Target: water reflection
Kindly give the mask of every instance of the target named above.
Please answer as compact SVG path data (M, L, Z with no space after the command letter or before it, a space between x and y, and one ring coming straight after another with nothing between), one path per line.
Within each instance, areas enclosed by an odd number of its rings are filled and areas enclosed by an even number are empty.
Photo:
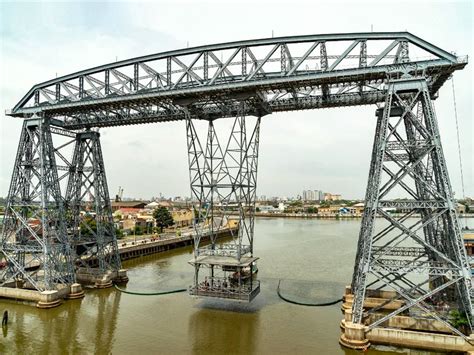
M88 291L85 299L65 301L60 307L48 310L41 310L29 305L24 305L7 302L1 304L8 309L11 316L9 326L2 329L3 337L1 342L0 353L41 354L66 353L110 353L114 343L121 293L113 289L96 291Z
M115 333L117 325L118 312L120 303L121 293L111 287L105 292L97 292L98 304L98 314L96 323L95 338L95 347L94 352L97 354L110 353L112 349L115 338ZM108 293L108 296L103 294Z
M228 353L251 354L256 353L256 339L258 339L260 326L259 312L249 312L244 309L240 312L234 311L203 308L198 310L190 316L188 326L188 334L191 341L193 353L198 354L219 354Z

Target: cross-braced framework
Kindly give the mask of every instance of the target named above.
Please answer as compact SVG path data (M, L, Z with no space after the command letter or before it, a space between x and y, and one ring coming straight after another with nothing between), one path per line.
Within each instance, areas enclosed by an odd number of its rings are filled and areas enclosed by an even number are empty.
M77 133L75 140L75 145L72 160L69 169L69 177L67 185L65 201L68 209L68 219L72 236L71 241L74 251L76 265L88 274L100 276L108 272L117 272L121 267L121 263L117 243L110 199L108 190L99 132L90 130Z
M6 258L8 265L4 278L0 282L0 286L21 287L34 289L41 291L58 289L62 285L68 285L73 283L75 279L70 246L64 216L63 200L61 195L56 163L55 150L52 139L52 131L61 134L61 130L51 127L49 118L36 118L24 121L8 197L1 242L2 250Z
M7 115L29 119L39 114L54 122L55 130L67 136L81 130L144 123L186 120L189 164L192 195L198 200L195 213L196 243L195 255L196 279L190 293L207 296L251 300L260 289L256 281L246 293L241 291L251 273L256 259L253 255L253 220L260 118L250 135L248 116L260 117L275 112L361 105L385 104L378 112L378 121L366 199L367 203L361 229L352 285L354 296L352 319L358 329L392 325L400 314L436 321L450 331L459 334L446 320L450 307L466 314L472 327L471 291L469 267L461 238L432 102L438 95L439 89L453 73L467 66L467 57L459 57L407 32L369 32L280 37L217 44L153 54L87 69L34 85ZM31 244L23 237L22 230L35 231L26 223L27 213L20 214L21 206L31 203L33 212L42 210L27 199L34 178L54 176L50 162L54 162L52 154L40 161L37 176L23 155L28 154L24 128L13 176L1 251L8 254L10 275L25 275L25 247L16 253L16 245ZM62 249L58 246L65 227L57 215L62 215L57 186L42 179L38 206L44 206L42 227L47 235L57 234L57 249L69 255L66 238ZM228 223L231 209L238 217L239 232L233 235L233 243L217 246L216 235ZM225 117L235 118L231 135L225 147L218 141L214 121ZM366 296L385 289L383 297L393 296L377 306L364 310ZM194 125L197 120L209 121L205 147L201 146ZM82 189L77 199L71 190L80 185L77 179L67 196L88 211ZM97 198L106 199L105 173L99 185ZM76 164L67 163L64 176L77 176ZM210 268L210 277L199 281L199 269L202 265ZM83 174L82 187L88 186L94 162ZM34 133L42 137L53 129L43 125ZM209 233L211 245L201 249L201 237ZM215 268L231 274L231 280L214 275ZM81 216L71 216L76 222L74 232L81 232ZM36 255L44 260L43 268L56 268L47 257ZM104 221L108 221L108 207L102 204ZM48 195L52 196L57 206L52 209ZM57 149L53 152L64 162L64 157ZM96 240L105 242L107 231ZM44 255L52 254L45 243ZM232 288L221 287L233 280ZM390 209L398 211L402 216L391 214ZM40 244L41 237L30 239Z
M191 118L186 119L189 167L192 196L198 201L194 211L195 242L194 258L191 262L195 267L195 283L189 290L192 295L233 299L250 301L259 293L259 281L252 280L256 259L253 255L254 221L260 124L260 117L256 118L254 126L249 131L248 127L251 123L249 117L240 114L235 117L230 134L225 146L220 144L213 121L209 120L205 148L201 144L196 129ZM217 245L217 237L226 228L232 237L232 242L221 245ZM209 267L209 274L204 280L200 279L199 271L202 266ZM200 241L204 235L209 237L210 244L203 248ZM240 102L241 112L245 112L245 102Z
M391 79L387 85L386 103L377 112L377 124L366 196L366 203L360 233L352 283L354 298L352 310L352 322L366 324L368 330L378 326L387 326L390 319L398 315L408 315L412 317L439 321L456 334L465 336L449 322L450 310L459 310L465 314L469 322L469 328L472 332L471 274L456 215L455 204L450 184L434 109L425 78ZM389 290L393 296L374 308L364 309L367 298L373 290ZM399 307L380 316L375 314L389 304L399 303ZM396 217L392 211L399 212Z

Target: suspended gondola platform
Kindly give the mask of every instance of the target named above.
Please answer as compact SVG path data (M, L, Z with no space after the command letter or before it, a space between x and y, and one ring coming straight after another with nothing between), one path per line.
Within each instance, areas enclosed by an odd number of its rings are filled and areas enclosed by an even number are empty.
M260 282L255 280L256 270L256 261L260 258L252 256L242 256L239 258L234 255L237 250L233 245L228 244L212 249L212 246L199 249L199 255L188 262L194 266L196 270L203 268L209 268L209 275L199 280L199 272L196 273L196 279L194 285L190 286L189 291L190 295L194 296L210 298L218 298L246 302L251 302L260 292ZM247 250L244 246L242 249Z

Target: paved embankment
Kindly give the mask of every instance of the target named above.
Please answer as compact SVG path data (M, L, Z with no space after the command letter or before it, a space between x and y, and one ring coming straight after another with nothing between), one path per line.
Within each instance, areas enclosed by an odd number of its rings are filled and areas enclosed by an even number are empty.
M165 235L159 236L150 236L149 238L141 239L136 241L132 240L123 241L119 241L119 252L122 260L127 260L138 257L166 251L177 248L188 246L194 244L194 233L190 232L191 233L184 233L180 236ZM218 238L230 236L231 231L237 230L237 228L226 228L217 233ZM209 234L203 234L201 241L207 241L209 238Z

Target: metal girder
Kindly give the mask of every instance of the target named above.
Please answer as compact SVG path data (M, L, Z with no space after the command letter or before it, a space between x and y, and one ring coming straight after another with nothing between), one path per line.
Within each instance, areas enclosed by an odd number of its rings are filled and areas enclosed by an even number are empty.
M456 215L455 204L440 141L437 123L427 83L425 78L408 78L389 81L384 108L376 113L378 118L367 189L365 209L362 221L352 282L354 297L352 322L367 324L369 330L403 311L417 312L429 310L427 317L441 321L456 334L464 336L450 324L446 317L429 305L436 300L443 300L467 315L471 329L473 322L471 274ZM386 315L371 325L364 318L363 305L368 285L377 289L390 289L396 291L396 298L407 302L405 306ZM380 216L388 226L378 233L374 232L375 216ZM405 215L397 219L384 209L393 208L404 211ZM406 194L411 198L389 199L390 194L401 195ZM397 159L397 154L404 154L404 160Z
M354 102L350 96L357 92L371 92L389 77L423 71L430 79L430 94L434 95L441 85L452 72L465 66L468 59L462 60L406 32L389 33L361 33L288 37L236 42L185 49L136 58L93 68L35 85L25 97L10 112L11 116L28 117L36 112L42 111L65 122L74 122L75 126L88 127L104 126L108 123L100 120L100 113L113 114L117 108L133 109L133 107L146 105L158 107L164 103L187 97L200 105L211 98L216 98L227 104L242 91L260 92L268 102L277 90L285 95L278 95L278 100L295 98L295 109L307 109L308 105L300 104L310 87L314 97L323 97L323 102L335 96L349 105L372 103L362 98ZM422 61L408 58L409 46L425 52L431 59ZM367 42L389 42L382 52L367 53ZM348 46L342 53L336 45L340 42L347 42ZM123 125L136 123L125 116L119 123ZM320 56L312 55L319 44ZM359 46L359 53L354 55L349 54ZM167 120L183 119L170 115ZM146 122L149 116L143 115L140 119ZM130 71L134 73L132 78L125 73ZM78 115L86 116L79 120ZM367 58L372 61L367 65ZM311 108L326 107L322 105ZM252 67L247 70L248 63Z

